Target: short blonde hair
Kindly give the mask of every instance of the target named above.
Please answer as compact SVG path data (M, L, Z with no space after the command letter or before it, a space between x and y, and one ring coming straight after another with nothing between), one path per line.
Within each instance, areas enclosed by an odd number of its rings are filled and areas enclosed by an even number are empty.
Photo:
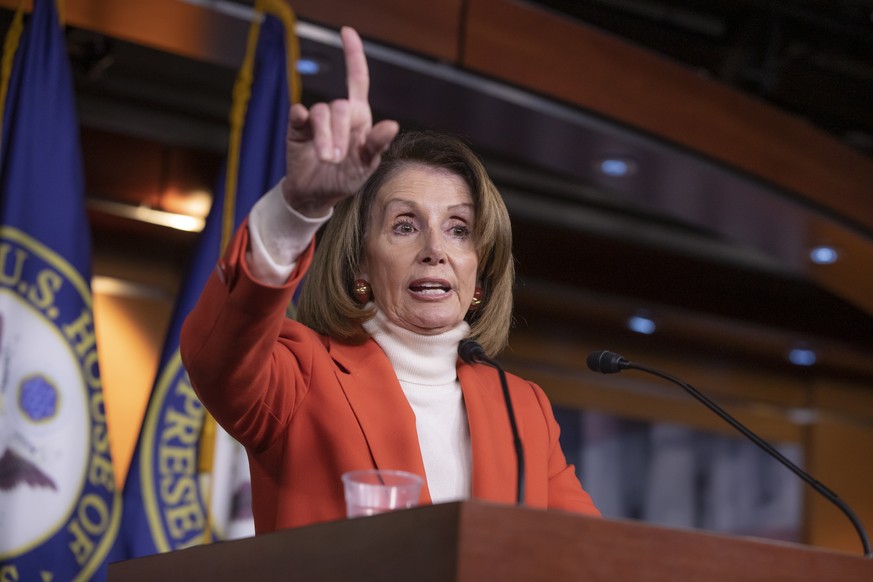
M373 202L384 183L402 169L415 165L422 165L446 170L461 177L470 188L475 210L474 238L478 254L478 281L483 290L483 303L465 316L471 327L470 337L480 343L490 356L495 356L507 346L512 316L512 291L514 283L514 261L512 255L512 236L509 215L502 198L488 175L479 157L461 140L452 136L433 132L409 131L400 134L383 155L381 164L356 195L338 204L320 239L312 265L304 280L297 311L297 320L318 332L345 342L358 343L369 337L360 324L374 316L373 309L362 306L355 301L352 291L353 283L359 272Z

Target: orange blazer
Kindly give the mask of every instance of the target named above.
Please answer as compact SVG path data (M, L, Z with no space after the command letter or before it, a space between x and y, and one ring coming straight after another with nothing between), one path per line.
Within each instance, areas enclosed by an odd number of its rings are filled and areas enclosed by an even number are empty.
M288 282L280 287L266 286L253 279L243 258L249 235L244 224L206 285L199 300L185 322L181 337L181 356L195 390L214 418L247 449L250 461L255 525L258 533L344 518L345 504L340 476L346 471L368 468L405 470L425 477L415 425L415 418L388 359L373 339L356 346L331 340L284 316L284 310L312 259L313 243L301 257ZM537 385L507 374L525 457L526 505L600 515L564 457L558 441L559 429L546 396ZM459 363L458 373L469 423L472 452L472 498L513 505L516 499L516 463L511 430L497 373L489 367ZM421 493L420 504L431 503L426 484Z

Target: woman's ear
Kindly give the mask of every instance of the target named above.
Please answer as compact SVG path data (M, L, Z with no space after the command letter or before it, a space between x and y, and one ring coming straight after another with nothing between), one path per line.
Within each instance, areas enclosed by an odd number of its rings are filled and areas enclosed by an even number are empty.
M357 270L357 274L353 283L353 291L356 301L362 305L364 305L372 300L372 289L369 282L368 272L365 257L360 258Z
M357 260L356 271L356 276L359 278L367 278L369 269L368 270L368 265L366 253L366 249L363 243L362 243L359 255Z

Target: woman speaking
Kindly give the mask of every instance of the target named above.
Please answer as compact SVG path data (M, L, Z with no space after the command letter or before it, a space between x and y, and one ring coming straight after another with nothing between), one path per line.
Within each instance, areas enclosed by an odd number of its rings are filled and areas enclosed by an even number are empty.
M258 533L342 518L346 512L341 475L348 471L373 468L409 471L423 477L421 504L473 499L513 504L516 493L516 455L501 386L493 368L459 361L458 345L466 337L477 341L492 358L506 346L511 318L513 274L510 221L504 203L476 155L457 139L430 133L399 133L394 121L373 122L368 100L369 76L362 43L354 29L341 30L347 70L348 98L306 107L294 104L288 126L286 178L259 200L229 246L184 325L181 341L182 358L196 392L217 421L247 449L250 461L255 523ZM546 396L538 386L508 374L508 383L525 457L526 506L598 514L559 447L559 429ZM296 321L285 317L286 307L303 281ZM326 222L316 253L313 235Z

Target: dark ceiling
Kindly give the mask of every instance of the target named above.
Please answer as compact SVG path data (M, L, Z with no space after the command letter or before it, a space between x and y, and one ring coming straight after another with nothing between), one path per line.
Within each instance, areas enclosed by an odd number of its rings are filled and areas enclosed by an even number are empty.
M865 0L531 0L536 3L589 23L665 55L814 123L854 147L873 157L873 2Z

